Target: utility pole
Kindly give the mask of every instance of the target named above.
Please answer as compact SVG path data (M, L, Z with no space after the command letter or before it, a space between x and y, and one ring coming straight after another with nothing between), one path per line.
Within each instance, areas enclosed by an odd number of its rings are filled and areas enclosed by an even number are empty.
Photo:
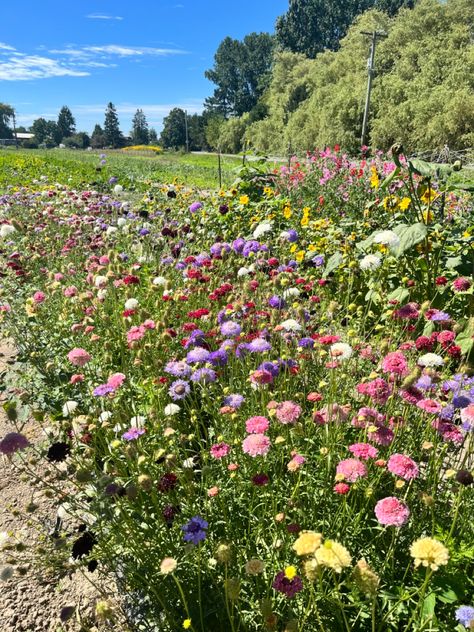
M187 110L185 110L185 127L186 147L186 153L189 153L189 144L188 125L188 119Z
M361 146L365 146L366 139L369 116L372 81L374 74L374 63L376 43L378 38L383 38L387 37L387 34L383 32L374 30L373 32L360 32L364 35L372 36L370 55L368 62L368 78L366 99L365 104L361 138Z

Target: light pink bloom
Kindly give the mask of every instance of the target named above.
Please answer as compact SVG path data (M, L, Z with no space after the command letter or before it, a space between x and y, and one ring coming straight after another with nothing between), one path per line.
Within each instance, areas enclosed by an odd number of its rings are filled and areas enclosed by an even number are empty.
M73 374L70 379L70 383L73 384L73 385L84 381L84 375L82 374Z
M85 366L91 359L91 355L87 351L82 348L73 348L67 355L68 359L73 365L81 367Z
M115 373L110 376L107 381L108 385L115 389L119 388L125 380L126 376L122 373Z
M406 359L403 353L398 351L396 352L388 353L382 361L382 369L384 372L402 376L408 374L408 364Z
M409 457L403 454L395 453L390 456L387 465L387 469L392 473L406 480L410 480L418 477L419 473L419 469L415 461L414 461Z
M253 457L259 456L263 456L267 454L271 446L270 439L265 435L260 433L248 435L243 441L242 445L243 451Z
M253 416L246 421L246 431L251 434L262 433L266 432L269 428L270 424L269 420L265 417L261 416Z
M355 482L359 478L367 476L367 468L365 464L357 459L353 458L350 458L340 461L336 469L336 474L343 476L345 481L351 482Z
M34 302L38 304L42 303L45 300L46 296L43 291L38 291L34 293L33 298Z
M221 442L222 443L215 444L211 446L210 452L214 459L220 459L228 455L231 449L229 445L225 443Z
M421 409L428 413L435 414L439 413L442 409L442 407L439 403L432 399L422 399L416 403L416 406Z
M375 514L379 523L388 526L395 526L399 527L404 525L408 520L410 513L409 508L395 497L387 497L377 502L375 509Z
M373 446L367 443L357 443L349 446L349 451L356 457L360 459L367 460L370 458L375 458L378 454L378 450Z
M276 410L276 416L279 421L283 424L292 424L296 423L301 414L302 410L299 405L291 401L285 401L277 405Z
M132 342L141 340L144 336L146 331L145 327L142 325L138 326L132 326L127 333L127 341L129 344Z

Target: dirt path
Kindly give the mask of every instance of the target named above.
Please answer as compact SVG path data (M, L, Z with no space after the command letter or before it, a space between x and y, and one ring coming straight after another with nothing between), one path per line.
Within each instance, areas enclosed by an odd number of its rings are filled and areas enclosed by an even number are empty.
M23 474L0 454L0 570L0 576L13 572L12 576L0 582L0 632L94 632L100 630L113 630L117 632L126 632L127 626L119 619L113 623L97 621L95 614L96 604L104 598L89 580L104 586L97 572L84 574L80 571L66 573L48 569L48 565L39 564L38 547L51 548L51 539L48 533L54 528L56 513L52 500L37 486L32 483L31 478ZM3 342L0 346L0 381L5 371L14 363L15 352L11 344ZM2 407L0 409L0 439L13 429ZM21 543L18 548L25 550L1 550L1 532L9 532L9 542ZM38 440L38 429L33 422L28 422L22 431L32 443ZM64 618L66 606L74 613L67 622L61 622L61 612ZM5 390L1 395L0 405L9 397ZM14 556L17 560L12 567L8 563ZM36 554L36 563L32 558L32 554ZM40 463L36 467L46 467Z

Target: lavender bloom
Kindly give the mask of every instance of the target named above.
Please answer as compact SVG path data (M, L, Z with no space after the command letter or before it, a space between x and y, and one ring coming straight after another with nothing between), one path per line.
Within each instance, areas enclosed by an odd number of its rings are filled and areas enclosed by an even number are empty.
M217 374L213 369L205 368L201 368L196 370L192 373L190 380L194 382L205 383L205 384L214 382L217 378Z
M190 392L189 383L183 380L179 379L173 382L170 386L168 392L174 401L183 400Z
M472 402L469 396L464 392L463 392L456 395L454 396L452 402L454 408L458 408L461 409L465 408L471 404Z
M208 527L208 522L199 516L195 516L187 523L180 528L184 533L184 539L186 542L190 542L196 545L201 541L205 540L206 536L206 531Z
M111 184L116 184L118 182L118 178L114 176L113 176L109 178L108 183Z
M165 365L164 370L167 373L176 377L188 377L191 373L191 368L187 365L185 361L170 361Z
M288 242L293 243L297 241L299 237L297 231L293 229L288 229L290 230L284 231L281 233L281 237L287 240Z
M313 264L317 267L320 267L324 265L325 260L324 255L316 255L312 260Z
M222 349L220 349L210 353L209 360L208 360L212 365L217 366L224 366L228 361L228 357L226 351Z
M210 251L211 255L215 257L221 256L223 251L227 253L230 252L231 248L229 244L225 242L217 242L211 246Z
M29 446L29 442L25 436L19 433L11 432L6 435L0 442L0 454L4 454L9 456L13 454L18 451L22 450Z
M234 348L236 343L233 339L225 339L221 344L219 348L220 351L226 351L226 352Z
M139 231L139 235L141 236L145 236L150 234L150 230L149 230L145 228L141 228Z
M277 362L266 361L266 362L261 363L258 368L258 370L261 370L269 372L273 377L277 377L280 371L279 363Z
M276 295L273 295L268 301L268 303L270 307L280 310L285 309L287 304L286 303L284 299Z
M236 346L235 353L236 357L240 359L244 357L248 351L248 344L246 343L242 343Z
M243 248L242 253L244 257L248 257L249 256L251 252L256 253L260 250L260 245L259 241L251 240L246 242Z
M194 202L189 206L189 210L191 213L195 213L196 212L204 206L199 202Z
M473 620L474 622L474 607L470 606L463 605L458 608L455 612L456 619L465 627L468 628Z
M232 247L237 254L241 254L246 243L244 239L242 238L238 238L232 242Z
M307 338L302 338L298 343L298 347L312 349L314 346L314 340L310 338L306 337Z
M227 321L221 325L220 329L221 335L228 337L237 336L241 333L242 329L239 324L232 321Z
M435 310L437 311L433 314L432 314L429 320L436 322L445 322L451 320L451 318L449 314L445 312L439 310Z
M247 348L250 352L254 353L258 353L267 351L271 350L272 347L269 342L262 338L256 338L249 343L248 342Z
M197 347L191 351L186 355L186 360L188 364L199 363L204 363L209 360L210 352L202 347Z
M189 337L185 345L186 350L187 349L192 346L200 346L204 345L205 341L204 342L205 334L201 329L196 329L191 332Z
M439 418L443 420L444 421L450 421L453 419L454 415L454 408L452 404L449 404L443 408L438 414Z
M113 392L116 390L114 387L109 384L105 383L105 384L100 385L94 389L93 394L95 396L101 397Z
M421 390L433 390L434 386L432 380L429 376L425 375L424 375L419 378L415 384L415 387Z
M132 426L129 430L124 433L123 432L122 438L125 440L130 441L138 439L139 437L145 433L145 429L133 427Z
M237 409L243 404L245 400L243 396L240 394L232 394L227 396L226 396L223 401L224 405Z
M174 261L173 257L169 256L165 256L161 258L161 263L165 265L168 265L174 263Z

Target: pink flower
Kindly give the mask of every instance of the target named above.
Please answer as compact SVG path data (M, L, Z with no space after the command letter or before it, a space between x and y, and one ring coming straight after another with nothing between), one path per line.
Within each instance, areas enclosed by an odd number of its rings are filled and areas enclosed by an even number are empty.
M243 441L242 445L243 451L253 457L266 455L270 448L271 444L270 440L267 436L263 434L258 433L248 435Z
M76 287L74 286L70 286L64 289L64 296L68 298L76 296L78 293L78 291Z
M114 390L120 387L124 381L125 381L126 377L123 373L115 373L110 376L107 381L107 384L113 388Z
M381 378L377 378L371 381L357 385L357 389L358 393L369 396L375 402L381 404L385 404L390 394L390 390L389 386L386 381Z
M276 406L276 416L279 421L283 424L295 424L300 416L302 411L301 407L297 404L291 401L284 401Z
M461 417L461 421L465 424L466 428L471 426L474 427L474 404L469 404L468 406L462 409L460 415Z
M144 336L146 331L145 327L142 325L138 326L132 326L127 333L127 341L129 344L132 342L141 340Z
M82 348L73 348L67 355L68 359L73 365L81 367L85 366L91 359L91 355L87 351Z
M296 452L297 451L292 451L291 454L292 458L287 465L287 467L288 471L293 472L298 470L306 461L305 457L304 457Z
M462 277L461 277L456 279L453 283L453 290L457 292L462 292L466 291L470 288L471 284L471 283L468 278Z
M208 497L212 497L210 498L217 496L219 492L219 488L216 486L212 486L207 492Z
M222 443L215 444L211 446L210 452L213 458L218 459L220 459L228 455L231 449L229 445L225 443L221 442Z
M410 480L418 477L419 473L419 469L415 461L414 461L409 457L403 454L395 453L390 456L387 465L387 469L392 473L406 480Z
M375 514L379 523L388 526L395 526L399 527L404 525L408 520L410 513L409 508L395 497L387 497L377 502L375 509Z
M367 468L365 464L357 459L353 458L350 458L340 461L336 469L336 474L344 478L345 481L351 482L355 482L358 478L367 476Z
M252 384L259 385L264 385L272 383L274 378L271 372L266 370L256 370L251 374L250 379Z
M342 482L341 482L334 484L333 491L338 494L343 495L349 492L350 488L349 484Z
M269 420L265 417L261 416L255 416L250 418L246 422L246 431L251 434L262 433L266 432L268 429L270 424Z
M391 429L382 425L378 425L376 430L372 430L368 432L368 440L372 441L378 445L387 446L391 444L394 438L394 434Z
M382 369L384 372L402 376L408 374L408 364L405 357L403 353L398 351L387 354L382 361Z
M423 399L416 403L417 407L429 413L435 414L439 413L442 409L442 407L439 403L432 399Z
M38 291L34 293L33 298L34 302L38 304L43 302L45 300L46 296L43 291Z
M70 384L76 384L84 381L84 375L82 374L75 374L71 376L70 380Z
M143 326L145 329L149 329L150 330L155 329L155 323L152 319L148 319L144 321Z
M370 458L375 458L378 454L378 450L374 447L369 444L365 443L356 443L358 444L353 444L349 446L349 451L356 457L360 459L367 460Z

